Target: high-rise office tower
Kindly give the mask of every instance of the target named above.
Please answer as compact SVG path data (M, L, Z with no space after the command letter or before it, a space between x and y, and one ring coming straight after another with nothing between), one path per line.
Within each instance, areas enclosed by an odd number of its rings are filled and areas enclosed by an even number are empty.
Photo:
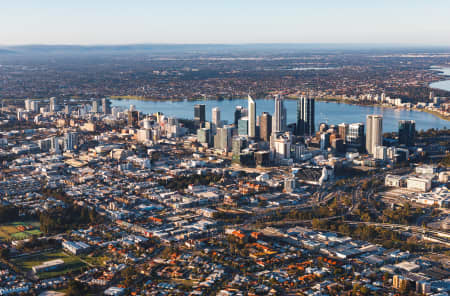
M348 127L350 126L346 123L342 123L338 125L338 131L339 137L343 139L345 143Z
M139 111L133 110L130 107L130 110L128 110L128 126L133 127L138 127L139 125Z
M91 112L94 113L99 113L99 101L97 99L93 99L92 104Z
M248 121L249 121L247 117L242 117L238 122L238 135L243 136L248 136L248 130L249 126Z
M53 112L58 111L58 101L56 97L51 97L49 100L49 106L50 112Z
M105 114L110 114L111 112L111 103L109 99L107 98L102 98L102 113Z
M382 138L382 126L383 116L381 115L367 115L367 120L366 124L367 128L366 135L366 149L369 154L373 155L375 152L375 148L378 146L382 146L383 143Z
M238 124L239 119L242 117L242 108L243 110L242 106L236 106L234 114L234 125L237 126Z
M24 101L25 105L25 110L27 111L31 111L31 100L29 99L27 99Z
M275 98L275 110L273 118L272 129L273 132L283 132L286 128L286 110L284 107L283 98L282 100L281 96L277 95Z
M208 128L201 128L197 130L197 138L198 142L202 143L203 144L207 144L208 146L209 147L211 143L211 130Z
M205 123L206 119L205 112L205 105L203 104L196 104L194 107L194 120L198 123L203 124L201 123Z
M66 151L70 151L74 150L75 146L79 145L78 144L78 134L75 132L66 132L64 136L64 150Z
M400 145L413 146L415 142L415 121L411 120L401 120L399 121L398 140Z
M51 142L51 146L50 144L51 148L50 149L53 153L58 154L59 154L61 150L60 148L59 141L59 137L52 137L50 138Z
M232 148L233 158L233 162L238 162L240 161L239 157L243 148L247 146L247 140L245 137L237 136L232 138Z
M348 148L352 148L357 151L362 152L363 152L365 143L364 138L364 124L362 123L353 123L349 125L346 125L347 127L345 134L346 134L345 138L345 142ZM341 125L339 125L340 130L341 129ZM341 136L341 131L339 131L339 132Z
M254 100L252 99L250 95L248 95L248 136L251 138L255 138L256 136L256 104Z
M321 150L325 150L330 147L330 133L326 132L321 134L320 135L320 148Z
M270 136L272 132L272 117L269 113L265 112L264 111L260 117L260 139L264 141L269 142L270 140Z
M303 96L299 98L297 105L297 136L310 136L314 135L315 131L315 100L312 98L308 98Z
M30 102L30 108L32 112L38 112L39 110L39 101L34 100Z
M231 150L232 140L233 126L227 125L222 128L218 128L216 134L214 138L214 148L219 149L221 149L227 152Z
M212 110L212 120L213 128L216 129L221 127L221 123L220 110L218 107L214 107Z

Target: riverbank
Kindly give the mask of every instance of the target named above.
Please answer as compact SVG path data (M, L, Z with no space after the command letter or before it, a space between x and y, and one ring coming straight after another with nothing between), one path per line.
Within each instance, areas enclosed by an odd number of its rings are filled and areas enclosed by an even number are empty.
M412 111L425 112L437 117L443 120L450 121L450 117L446 116L434 111L423 109L409 108L392 106L392 105L372 103L373 102L362 102L355 99L335 97L325 97L320 98L314 98L318 101L328 103L339 103L350 105L366 107L374 107L386 109L397 110L405 110ZM184 102L211 102L215 101L218 102L242 100L246 100L246 97L239 97L223 99L198 99L194 98L185 100L181 99L172 99L168 100L154 99L135 96L111 96L110 98L114 100L121 101L133 100L138 101L158 103L162 103L167 102L171 103ZM284 98L288 101L294 101L299 98L295 96L287 96ZM273 100L272 97L267 96L263 98L254 98L257 100Z
M438 112L430 110L424 109L423 110L419 109L412 109L415 111L420 111L428 113L433 115L443 120L450 121L450 116L446 116L441 114Z

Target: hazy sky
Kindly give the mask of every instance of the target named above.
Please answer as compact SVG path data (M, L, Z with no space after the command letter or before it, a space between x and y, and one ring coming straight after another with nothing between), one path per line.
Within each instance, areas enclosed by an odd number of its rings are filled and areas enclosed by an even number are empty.
M23 44L118 44L141 43L269 43L273 42L290 43L389 43L439 45L450 45L450 0L269 0L107 0L0 0L0 45Z

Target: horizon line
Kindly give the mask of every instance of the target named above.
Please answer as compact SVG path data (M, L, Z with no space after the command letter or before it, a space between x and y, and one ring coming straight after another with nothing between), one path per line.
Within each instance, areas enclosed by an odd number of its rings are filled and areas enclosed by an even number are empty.
M90 44L78 43L32 43L10 44L0 44L0 48L17 47L40 46L74 46L85 47L106 46L104 47L113 46L134 46L157 45L168 45L172 46L193 45L213 45L236 46L266 45L320 45L349 46L377 46L414 47L443 47L450 48L450 44L431 44L413 43L371 42L298 42L229 42L231 43L223 42L195 42L191 43L163 42L139 42L135 43L94 43Z

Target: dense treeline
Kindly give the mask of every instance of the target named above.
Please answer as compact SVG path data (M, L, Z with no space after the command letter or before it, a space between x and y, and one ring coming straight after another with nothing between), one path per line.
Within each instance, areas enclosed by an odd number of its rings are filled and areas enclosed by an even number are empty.
M316 218L323 218L332 217L344 214L346 212L345 211L336 207L321 206L319 207L314 207L310 210L306 211L302 210L291 210L284 218L290 219L303 220L310 220Z
M4 206L0 205L0 223L5 223L17 221L19 216L19 210L17 207L11 206L10 205Z
M445 159L444 157L440 163L443 167L450 167L450 153L447 153Z
M450 136L450 129L448 129L444 127L443 129L437 129L433 128L426 130L417 130L416 133L416 137L420 139L425 138L423 139L430 138L437 138L446 137ZM388 132L383 134L383 137L386 138L394 139L394 138L398 137L398 133L396 132Z
M69 229L83 225L90 224L99 223L102 221L102 217L97 214L95 210L89 209L85 207L80 207L71 205L65 208L58 208L54 209L44 212L40 215L40 228L43 233L63 232Z
M362 225L354 226L341 221L339 222L314 219L312 224L314 229L319 230L326 230L337 231L342 234L350 236L354 239L357 239L379 244L388 249L397 248L406 251L415 252L428 250L429 246L417 241L413 237L408 240L405 236L398 232L378 227L367 225ZM438 250L438 247L434 247L434 250Z
M19 249L23 252L31 252L46 249L48 249L60 247L61 244L60 241L50 238L38 238L34 236L27 240L24 240L17 244L17 249Z
M425 131L423 130L418 131L417 134L418 137L422 137L426 138L433 137L431 138L446 136L450 136L450 129L445 129L447 128L441 129L436 129L432 128Z
M206 175L196 175L177 177L167 182L167 184L165 180L160 180L159 183L160 185L164 186L169 189L174 190L181 190L187 188L190 184L199 185L207 185L211 183L215 183L219 181L222 177L221 175L212 174L208 174Z
M448 97L450 92L443 90L438 89L434 89L424 86L404 86L402 87L397 87L394 89L387 90L386 93L387 96L396 97L400 97L407 100L409 102L413 103L424 102L428 101L430 91L434 92L435 96L442 97Z

